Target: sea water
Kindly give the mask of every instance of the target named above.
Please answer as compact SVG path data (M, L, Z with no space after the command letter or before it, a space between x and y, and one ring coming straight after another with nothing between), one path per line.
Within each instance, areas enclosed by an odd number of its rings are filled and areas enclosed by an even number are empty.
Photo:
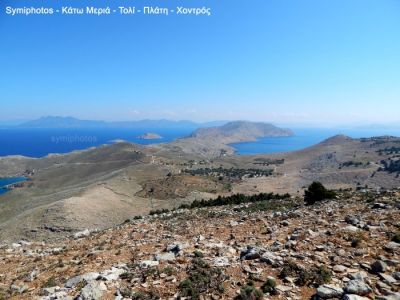
M31 129L13 128L11 129L0 129L0 156L15 155L20 155L32 157L42 157L52 153L67 153L76 150L81 150L104 144L109 144L116 140L125 140L130 142L144 145L149 144L170 142L179 138L186 137L192 133L193 128L164 129L154 128L141 129L123 128L79 129ZM236 143L231 145L235 148L237 154L244 155L286 152L299 150L316 144L328 138L338 134L344 134L354 138L368 137L384 135L400 136L400 130L367 130L333 129L298 128L293 130L296 135L289 137L276 137L262 138L253 142ZM147 132L156 133L163 137L161 139L145 140L137 137Z
M45 129L5 128L0 130L0 156L15 155L21 155L31 157L42 157L52 153L67 153L76 150L81 150L100 145L113 143L116 140L125 140L130 142L144 145L149 144L169 142L181 137L188 136L194 129L161 129L151 128L143 129L121 128L65 129ZM146 140L137 137L148 132L159 134L162 138Z
M8 191L9 191L6 187L11 184L15 184L16 183L25 181L27 179L24 177L11 177L9 178L0 178L0 195L5 193Z
M388 135L400 137L400 130L365 130L343 129L333 129L299 128L293 130L295 135L288 137L269 137L258 139L257 141L236 143L230 145L235 148L237 155L250 155L270 153L274 153L289 152L303 149L319 143L335 135L341 134L346 135L352 138L365 138L377 136Z

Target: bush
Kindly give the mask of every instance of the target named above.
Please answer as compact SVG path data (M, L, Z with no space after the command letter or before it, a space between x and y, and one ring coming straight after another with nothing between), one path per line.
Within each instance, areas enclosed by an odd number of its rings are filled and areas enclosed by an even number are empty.
M201 251L197 250L196 249L193 253L195 257L202 258L204 257L204 255Z
M169 213L170 211L167 209L158 209L156 210L151 210L149 213L149 215L160 215L165 213Z
M320 266L320 267L316 269L314 273L315 275L314 282L318 285L326 284L332 281L332 272L324 266Z
M169 276L173 275L175 273L174 269L170 266L168 266L164 268L162 272Z
M138 292L132 293L132 295L128 298L131 298L133 300L155 300L160 299L160 297L157 293L153 291L147 292L140 291Z
M273 278L269 278L263 285L261 288L264 293L275 294L276 294L276 288L275 290L276 285L276 281Z
M190 205L184 204L179 207L183 209L186 208L194 209L195 208L210 207L230 205L238 205L246 203L255 203L263 201L272 200L285 200L290 198L290 194L286 194L282 195L270 193L262 193L250 196L242 194L236 194L228 196L218 196L217 198L208 200L194 200Z
M57 286L56 278L53 276L52 276L46 280L47 281L43 283L42 288L48 288L52 287Z
M326 268L327 267L322 266L306 269L292 261L287 261L284 266L280 273L279 277L283 279L286 277L296 277L296 282L299 286L312 285L319 285L328 283L331 281L332 275L331 271Z
M327 199L332 199L336 197L336 193L334 191L326 189L320 182L313 182L308 188L305 192L304 199L307 205L311 205L317 203L315 202L321 201Z
M242 288L241 287L240 294L236 299L239 300L259 300L263 299L263 292L255 287L253 283L254 282L249 282L249 283Z
M223 273L221 269L209 266L205 261L200 258L194 258L191 264L188 268L188 278L187 278L179 284L180 294L181 297L189 297L192 299L200 299L200 295L207 293L223 293L223 288L222 284L225 279L225 275Z
M399 232L395 234L394 234L391 240L394 242L399 243L400 243L400 232Z

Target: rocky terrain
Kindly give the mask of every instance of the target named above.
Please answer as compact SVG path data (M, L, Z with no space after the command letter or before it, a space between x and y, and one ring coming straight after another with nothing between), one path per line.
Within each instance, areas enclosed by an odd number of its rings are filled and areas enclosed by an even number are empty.
M86 230L73 234L65 241L58 243L31 242L25 241L2 245L0 255L0 296L5 299L225 299L400 299L400 237L399 224L400 189L388 190L363 189L359 191L339 191L336 199L323 201L311 206L305 206L302 198L298 197L255 197L248 203L188 209L178 209L130 219L120 226L107 230L93 232ZM220 200L214 201L212 205L225 204Z

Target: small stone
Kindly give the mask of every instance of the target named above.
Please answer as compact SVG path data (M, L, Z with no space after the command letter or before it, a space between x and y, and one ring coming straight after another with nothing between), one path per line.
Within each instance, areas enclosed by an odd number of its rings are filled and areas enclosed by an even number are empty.
M70 278L65 285L65 287L70 288L74 287L82 281L84 280L87 282L95 280L100 276L100 274L95 272L92 272L77 276Z
M109 270L107 270L105 271L100 274L100 278L107 281L115 281L119 279L119 276L126 272L124 271L126 270L114 267Z
M322 285L317 288L317 295L323 299L329 299L337 297L340 297L343 293L343 289L338 286L326 284L324 285Z
M348 224L355 225L359 224L360 222L360 220L356 218L357 217L351 215L347 215L345 218L345 220Z
M376 209L384 209L388 206L386 204L382 203L374 203L373 208Z
M167 245L166 250L166 252L172 252L176 255L182 250L186 247L183 243L177 242L179 243L175 243L173 244Z
M159 265L159 262L157 261L149 260L145 260L141 262L140 265L143 268L149 268L154 267Z
M287 220L283 220L280 224L284 226L289 226L290 224Z
M381 273L380 272L379 276L385 283L389 284L393 284L397 282L395 278L390 275L385 274Z
M342 300L370 300L369 298L357 295L351 294L347 294L343 296Z
M240 254L240 258L243 259L247 260L251 260L260 258L260 253L259 249L252 247L248 246L247 249L242 250Z
M155 260L163 262L161 261L168 261L170 262L175 260L175 254L170 252L168 253L164 253L156 254L155 256Z
M227 257L216 257L213 262L213 265L217 267L222 267L230 265L229 260Z
M359 228L355 226L351 225L344 227L343 230L349 232L358 232L359 230Z
M390 242L384 246L384 249L389 252L393 253L395 250L399 249L400 245L399 243L394 242Z
M81 292L80 296L82 300L98 300L102 299L103 294L107 289L107 288L104 283L105 282L97 281L92 281L84 287L81 291Z
M393 276L396 280L400 280L400 272L395 272L393 275Z
M91 232L90 233L89 229L85 229L85 230L77 232L74 234L74 238L77 239L85 237L88 237L89 236Z
M284 293L288 292L292 290L292 287L288 286L281 285L277 285L275 288L278 292L283 293Z
M333 267L333 271L339 273L344 273L347 269L345 266L341 265L336 265Z
M364 271L359 271L361 272L352 273L348 274L348 277L353 280L357 280L364 281L367 277L368 279L368 274Z

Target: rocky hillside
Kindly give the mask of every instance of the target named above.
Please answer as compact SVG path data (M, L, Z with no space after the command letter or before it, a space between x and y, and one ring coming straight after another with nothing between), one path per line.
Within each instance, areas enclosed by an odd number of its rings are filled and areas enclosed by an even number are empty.
M337 199L310 206L304 206L302 199L293 197L265 200L261 197L252 198L253 203L243 203L239 205L175 210L129 220L116 228L98 232L83 231L76 233L66 241L58 244L32 243L25 241L2 246L0 251L0 298L7 299L226 299L400 299L400 244L399 223L400 189L382 192L365 189L358 192L339 192ZM213 202L214 205L227 203L220 199ZM199 207L205 204L197 203Z

